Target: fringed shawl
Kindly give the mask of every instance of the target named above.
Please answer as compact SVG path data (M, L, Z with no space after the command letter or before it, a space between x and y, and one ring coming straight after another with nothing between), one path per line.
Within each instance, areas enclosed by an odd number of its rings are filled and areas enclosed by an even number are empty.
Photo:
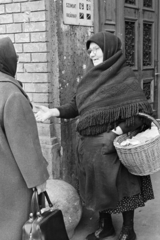
M95 135L103 132L108 131L119 124L119 122L125 121L129 125L134 123L134 117L138 112L142 112L150 114L152 112L150 104L147 101L139 82L136 78L132 69L125 64L125 58L120 48L121 44L119 38L112 34L106 32L102 32L94 35L87 43L87 48L89 48L89 43L93 42L97 43L100 42L99 47L100 46L104 53L104 62L94 67L93 66L88 68L90 69L87 73L82 79L77 88L76 99L77 107L80 115L77 130L85 135Z

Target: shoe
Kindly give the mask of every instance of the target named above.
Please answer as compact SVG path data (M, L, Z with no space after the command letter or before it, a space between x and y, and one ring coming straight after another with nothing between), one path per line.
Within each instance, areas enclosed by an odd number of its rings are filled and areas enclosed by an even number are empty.
M86 240L105 240L107 238L115 235L115 230L113 226L110 230L105 230L107 229L100 228L93 233L89 234L86 238Z
M119 236L118 239L119 240L136 240L136 235L133 228L127 227L128 226L123 226Z

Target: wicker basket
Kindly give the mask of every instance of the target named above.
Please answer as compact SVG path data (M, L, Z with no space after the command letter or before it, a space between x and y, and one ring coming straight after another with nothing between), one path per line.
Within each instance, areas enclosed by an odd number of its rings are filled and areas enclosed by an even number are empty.
M118 137L114 140L114 145L115 147L120 160L124 166L128 169L131 174L143 176L152 174L160 170L160 127L158 121L160 120L156 120L152 117L148 115L143 113L139 113L138 115L145 117L146 117L152 121L157 127L159 131L159 135L146 142L146 143L134 146L129 146L125 147L120 145L120 143L127 139L129 135L125 134L124 134Z

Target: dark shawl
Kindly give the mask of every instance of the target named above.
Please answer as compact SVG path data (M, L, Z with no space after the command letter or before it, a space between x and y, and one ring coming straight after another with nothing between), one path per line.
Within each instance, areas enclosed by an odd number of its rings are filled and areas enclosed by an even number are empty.
M32 106L32 105L27 95L22 88L22 83L19 81L15 79L16 72L17 68L17 55L13 44L10 38L9 37L5 37L0 39L0 72L4 73L5 74L9 76L10 77L5 77L5 75L4 76L4 81L6 81L6 79L11 82L19 88L23 94L28 100L30 102L31 108Z
M0 71L4 73L13 77L15 77L17 66L17 55L15 49L11 40L9 37L5 37L5 38L0 39Z
M152 112L150 104L147 101L139 82L136 78L134 73L130 67L126 66L126 62L125 57L121 49L121 42L119 38L112 34L107 32L101 32L94 35L87 41L86 45L88 49L91 42L98 44L101 48L104 54L104 62L94 67L91 61L86 74L82 79L77 88L76 99L77 107L80 115L77 130L84 135L95 135L103 132L108 131L119 124L120 122L125 121L129 125L134 123L134 116L139 112L143 112L149 114Z

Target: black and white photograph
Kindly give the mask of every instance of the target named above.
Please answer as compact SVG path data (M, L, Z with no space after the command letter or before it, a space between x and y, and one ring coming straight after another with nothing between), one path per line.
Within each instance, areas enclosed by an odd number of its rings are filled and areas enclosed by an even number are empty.
M0 0L0 240L160 240L160 0Z

